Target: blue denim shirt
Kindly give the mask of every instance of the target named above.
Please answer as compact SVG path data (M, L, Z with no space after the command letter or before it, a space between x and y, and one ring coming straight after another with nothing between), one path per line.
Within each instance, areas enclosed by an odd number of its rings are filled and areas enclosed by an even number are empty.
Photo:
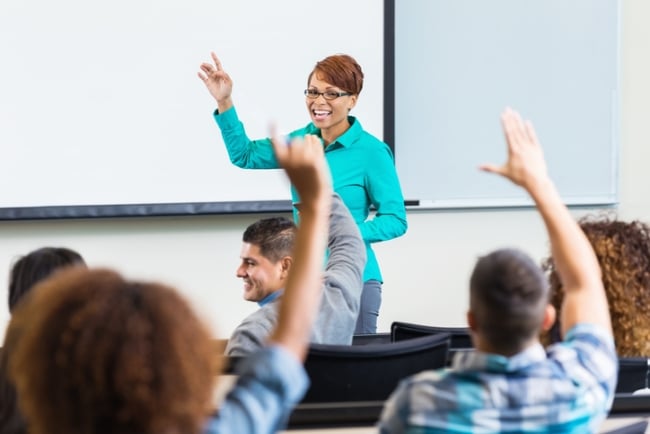
M252 354L242 363L235 386L227 395L217 414L207 422L204 434L257 434L274 433L284 428L292 409L304 396L309 382L302 363L280 346L269 346Z

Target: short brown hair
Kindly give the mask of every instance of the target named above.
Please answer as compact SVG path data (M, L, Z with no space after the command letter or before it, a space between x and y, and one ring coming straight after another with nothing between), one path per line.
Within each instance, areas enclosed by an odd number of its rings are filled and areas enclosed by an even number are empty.
M317 63L308 78L307 85L315 73L317 78L338 87L344 91L357 95L362 91L364 75L360 66L353 57L345 54L335 54L327 57Z
M271 262L276 263L284 257L292 255L296 236L297 228L294 222L284 217L271 217L258 220L247 227L242 237L242 242L253 244L259 247L261 254Z
M603 284L608 301L616 349L620 357L650 357L650 226L639 221L624 222L608 216L585 216L578 223L590 242L596 254L601 269ZM548 272L551 289L551 302L559 312L563 301L562 285L553 261L550 256L543 265ZM543 335L543 342L549 344L559 340L559 329L560 325L558 320L549 335Z
M18 337L9 361L10 374L17 388L20 405L33 434L53 433L108 434L181 432L199 433L209 413L216 370L212 341L206 327L201 323L188 304L173 288L158 284L128 281L114 271L70 268L35 286L32 295L17 307L10 323L7 336Z
M512 355L522 350L527 342L539 333L548 301L548 285L541 269L527 254L515 249L500 249L478 259L470 280L470 309L476 321L477 331L493 351L505 355Z

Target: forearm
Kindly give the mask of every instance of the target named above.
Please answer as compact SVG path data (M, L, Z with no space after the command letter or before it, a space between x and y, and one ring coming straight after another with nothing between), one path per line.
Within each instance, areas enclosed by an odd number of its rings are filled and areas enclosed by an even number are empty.
M551 252L565 293L563 305L561 311L561 319L563 334L579 322L587 322L603 325L607 330L611 329L607 301L601 278L601 271L597 259L589 241L562 201L553 183L548 178L535 181L528 189L539 210L547 229L551 246Z
M365 221L359 227L363 240L371 243L385 241L396 238L404 234L408 227L405 210L403 206L401 210L396 208L393 212L383 213L377 212L373 218Z
M267 138L256 140L252 140L247 136L244 125L239 119L236 110L234 106L230 106L230 108L224 111L214 112L214 118L219 128L231 162L238 167L249 169L273 169L279 167L272 148L271 141Z
M407 229L407 220L404 200L396 170L390 154L386 151L377 153L369 164L365 188L371 204L376 208L375 216L361 224L359 228L363 239L367 242L377 242L389 240L403 235Z

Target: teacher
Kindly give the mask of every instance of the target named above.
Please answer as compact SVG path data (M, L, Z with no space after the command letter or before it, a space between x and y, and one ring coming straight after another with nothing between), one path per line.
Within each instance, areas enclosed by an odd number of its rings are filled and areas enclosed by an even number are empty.
M360 66L350 55L336 54L319 61L308 76L307 87L304 92L306 105L311 121L306 127L290 132L289 137L303 136L308 134L317 135L325 148L325 156L331 171L334 190L339 194L350 211L358 226L365 244L368 258L363 277L364 282L355 334L376 333L383 281L378 262L371 246L372 243L389 240L403 235L407 229L406 212L402 193L391 150L386 144L363 129L359 121L349 113L355 106L363 85L364 76ZM254 140L249 139L235 109L231 95L234 82L223 69L220 61L214 52L210 54L214 63L202 63L198 75L218 104L214 117L221 131L231 162L239 167L249 169L264 169L279 168L269 138ZM299 202L296 192L292 188L293 202ZM371 205L376 210L374 217L369 219Z

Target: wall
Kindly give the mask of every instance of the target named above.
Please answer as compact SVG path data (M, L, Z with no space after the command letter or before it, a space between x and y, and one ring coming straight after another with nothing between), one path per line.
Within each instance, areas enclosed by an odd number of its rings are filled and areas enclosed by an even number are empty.
M167 281L181 288L220 336L227 336L242 317L256 307L241 300L241 285L234 275L237 264L242 229L260 215L232 215L228 216L108 220L33 222L0 222L0 264L7 264L0 272L0 282L5 282L10 259L15 255L43 245L66 245L82 252L90 264L117 267L129 276ZM537 214L530 210L494 210L481 212L415 211L409 214L409 232L402 238L378 245L376 250L382 264L385 278L384 299L379 325L381 330L387 330L394 319L443 325L463 325L467 300L466 287L469 273L477 255L504 245L519 246L539 260L548 253L547 239ZM650 221L650 177L647 168L650 157L650 133L647 127L650 111L650 60L647 55L650 50L650 4L642 0L623 0L621 73L622 81L622 117L620 197L619 215L626 219L636 218ZM0 327L6 323L8 314L4 306L0 311ZM588 161L575 161L577 170ZM0 293L0 300L6 300L5 288ZM578 210L575 215L581 215L590 210Z

